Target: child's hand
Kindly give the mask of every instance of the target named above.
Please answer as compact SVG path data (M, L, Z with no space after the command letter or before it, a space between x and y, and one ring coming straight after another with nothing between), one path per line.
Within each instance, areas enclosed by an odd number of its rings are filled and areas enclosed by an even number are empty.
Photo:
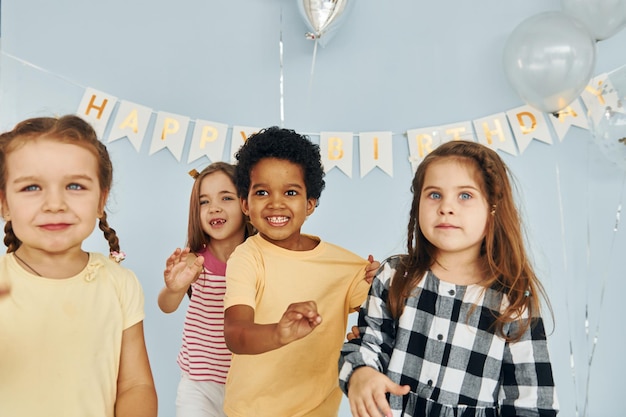
M368 261L370 262L366 267L366 275L365 280L370 284L371 284L375 275L377 271L380 266L380 262L374 260L373 254L372 256L371 253L368 257Z
M360 334L359 327L355 325L351 327L351 332L346 335L347 340L350 341L354 339L360 338Z
M196 256L190 253L190 248L183 249L177 248L168 258L166 262L166 267L164 271L164 277L165 285L170 291L177 292L186 291L189 287L198 277L203 267L204 258L201 256Z
M318 313L315 301L302 302L290 304L278 323L277 322L278 341L280 345L285 345L308 335L322 322L322 318Z
M349 382L348 396L350 405L351 412L353 417L378 417L382 414L386 417L392 417L391 409L386 398L386 393L390 393L396 395L405 395L411 390L408 385L401 386L392 382L387 376L368 366L363 366L356 369L350 377Z

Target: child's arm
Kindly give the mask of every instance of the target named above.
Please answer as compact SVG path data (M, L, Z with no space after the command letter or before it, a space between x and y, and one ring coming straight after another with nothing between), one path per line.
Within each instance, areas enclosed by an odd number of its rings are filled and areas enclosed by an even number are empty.
M391 409L386 398L386 393L390 393L399 396L406 395L411 388L407 385L403 386L396 384L383 374L374 369L367 366L362 366L354 370L349 380L348 397L352 416L357 417L378 417L382 414L387 417L392 417Z
M115 417L157 417L157 396L146 349L142 321L123 331L117 389L117 396L115 406Z
M323 321L318 313L316 303L311 301L290 304L283 314L279 322L271 324L255 324L254 319L255 313L252 307L244 305L235 305L226 309L224 317L224 334L227 346L235 354L258 354L277 349L287 344L304 337L309 334Z
M502 373L501 377L503 398L500 399L501 415L521 415L556 416L559 407L554 383L551 363L547 346L546 333L541 317L532 318L531 326L518 342L506 342L503 358ZM517 327L524 318L511 323L511 332L517 331Z
M198 277L203 267L204 257L191 254L189 248L182 249L178 248L166 259L166 268L164 271L164 279L165 285L159 294L158 299L158 304L161 310L166 313L171 313L177 309L185 295L189 287Z

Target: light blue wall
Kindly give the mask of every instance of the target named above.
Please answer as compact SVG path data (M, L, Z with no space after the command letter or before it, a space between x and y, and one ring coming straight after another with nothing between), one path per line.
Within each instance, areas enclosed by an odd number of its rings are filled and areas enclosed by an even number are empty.
M1 2L2 52L0 56L0 128L6 130L25 117L75 112L87 86L154 109L228 124L259 127L280 124L280 74L284 75L284 126L312 134L324 131L394 131L394 178L377 169L361 180L358 169L351 179L335 168L329 173L320 206L306 224L306 230L365 256L371 252L378 259L403 251L412 176L405 130L472 120L523 105L506 82L501 63L503 46L509 34L525 17L561 7L558 0L486 0L478 2L443 0L428 2L359 0L332 40L317 52L312 77L313 43L303 37L306 27L293 0L176 1L9 0ZM563 141L550 145L534 141L520 157L501 153L517 177L533 260L550 296L556 323L549 340L563 416L583 415L586 398L588 416L613 416L621 414L622 384L616 383L626 370L622 357L625 339L621 305L626 267L624 225L614 233L617 206L623 201L625 172L605 161L584 129L573 128ZM112 224L129 256L124 264L136 272L145 288L147 342L160 400L160 416L173 416L175 393L179 375L175 360L179 346L185 305L172 315L161 314L156 304L165 257L185 240L188 195L192 182L186 171L206 165L206 158L187 165L187 146L179 163L166 149L149 156L149 137L138 153L126 139L109 144L115 166L115 183L109 203ZM611 71L626 63L624 31L599 43L595 75ZM105 250L104 240L98 233L89 240L89 249ZM590 371L587 363L597 329L598 340ZM280 67L279 38L284 44L282 72ZM585 332L585 312L590 323L589 336ZM570 359L570 344L573 348L573 370ZM342 416L350 415L344 402Z

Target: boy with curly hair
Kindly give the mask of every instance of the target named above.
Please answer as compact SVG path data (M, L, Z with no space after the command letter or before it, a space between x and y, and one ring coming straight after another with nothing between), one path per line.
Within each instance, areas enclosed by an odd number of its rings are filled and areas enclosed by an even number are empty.
M369 288L365 273L368 261L342 248L324 241L316 236L301 233L301 227L308 216L314 212L325 184L319 146L292 130L270 127L251 136L237 153L236 185L243 210L259 233L249 238L234 251L227 263L224 328L226 344L234 354L227 379L224 410L229 417L270 416L337 416L341 399L337 363L343 341L349 313L357 310L366 298ZM374 262L368 269L377 268L379 262Z

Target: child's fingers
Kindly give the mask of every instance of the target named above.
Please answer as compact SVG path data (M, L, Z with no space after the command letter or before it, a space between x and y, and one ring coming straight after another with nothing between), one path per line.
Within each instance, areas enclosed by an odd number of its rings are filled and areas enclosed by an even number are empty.
M321 317L317 311L317 304L313 301L308 301L306 302L302 302L290 304L285 313L286 317L290 320L296 321L300 320L304 318L309 321L310 324L315 325L321 323Z

